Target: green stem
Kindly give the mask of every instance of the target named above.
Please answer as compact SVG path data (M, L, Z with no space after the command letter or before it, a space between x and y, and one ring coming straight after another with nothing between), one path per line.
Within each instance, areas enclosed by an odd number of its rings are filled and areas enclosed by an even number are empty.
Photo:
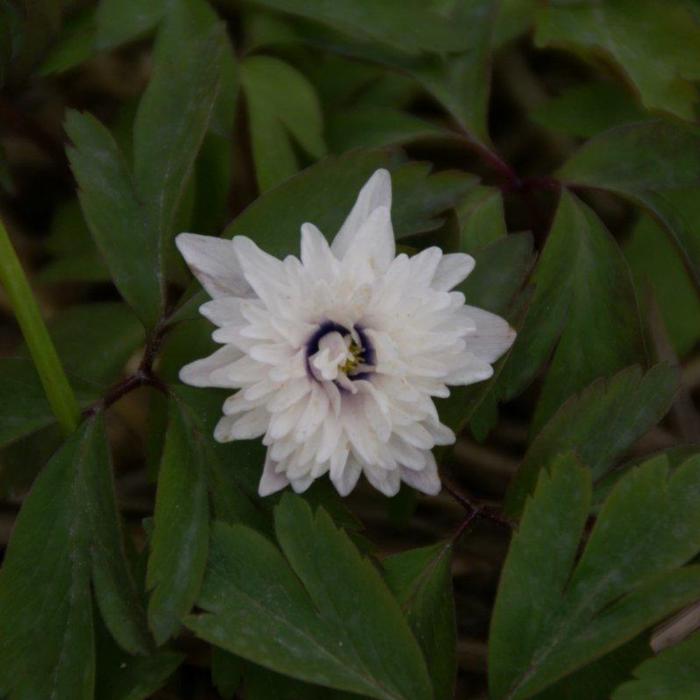
M54 414L66 434L70 433L77 427L79 418L79 408L75 396L66 376L24 272L4 226L0 219L0 282L5 288Z

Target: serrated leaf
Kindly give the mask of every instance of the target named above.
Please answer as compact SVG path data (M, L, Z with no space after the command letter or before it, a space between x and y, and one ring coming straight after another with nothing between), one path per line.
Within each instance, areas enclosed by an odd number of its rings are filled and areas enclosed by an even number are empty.
M619 64L640 93L643 102L647 108L666 111L690 120L694 118L693 106L697 100L697 90L691 82L700 78L700 28L688 4L682 0L667 0L661 13L655 0L608 0L597 4L563 2L549 3L538 11L535 40L539 46L562 46L589 53L602 52Z
M700 566L682 567L700 551L700 514L695 505L700 489L700 458L687 461L669 479L667 462L663 457L652 459L625 475L605 502L580 559L575 559L591 505L591 472L570 456L561 457L548 472L543 472L512 542L501 577L490 633L490 687L493 700L529 698L570 673L621 645L695 598L700 580Z
M519 515L527 498L534 489L540 472L548 467L561 453L573 450L590 469L594 481L600 480L614 465L617 458L639 438L662 419L669 409L678 389L679 375L677 370L665 364L658 364L643 375L639 367L631 367L622 371L606 382L600 378L579 395L571 397L553 416L531 444L508 492L506 508L511 515Z
M140 102L133 129L134 178L138 192L147 205L151 232L165 249L173 231L177 211L210 121L220 86L224 56L228 43L224 27L209 6L200 0L176 3L167 16L159 33L154 53L155 66L153 76Z
M285 495L276 511L276 531L286 557L260 534L242 526L215 525L209 567L198 605L206 612L188 620L188 626L199 636L231 652L276 671L301 680L379 698L419 700L432 697L425 662L398 605L372 565L359 554L346 535L336 528L322 508L314 515L300 498Z
M134 583L128 568L120 538L106 439L102 419L96 418L84 423L55 455L37 479L19 514L0 575L0 613L4 623L0 628L0 690L14 698L93 698L95 664L90 584L92 579L100 609L111 632L127 649L145 651L149 645Z
M429 669L436 700L450 700L454 698L457 663L456 655L457 637L451 569L452 543L448 542L407 551L386 558L383 562L387 583L399 602L423 651L425 658L430 660Z
M664 651L658 656L644 662L633 671L635 679L624 684L612 695L612 700L638 700L642 698L650 700L693 700L700 695L700 633L696 633L681 643Z
M205 459L207 452L201 444L201 438L191 425L184 407L171 399L169 411L169 421L158 479L151 550L148 562L147 587L151 592L148 608L148 621L157 643L161 644L178 631L182 619L190 610L199 592L206 564L209 535L209 510Z
M147 328L153 327L160 315L164 302L159 245L148 222L148 214L137 192L126 162L110 132L91 115L69 111L66 118L65 129L73 144L67 151L79 188L79 196L84 215L97 244L111 272L115 284L123 297L139 315Z
M590 208L564 190L547 242L532 277L535 289L519 328L517 337L490 389L499 400L509 400L521 392L532 380L556 344L556 348L535 413L532 429L535 433L567 398L601 376L609 376L629 365L647 361L640 318L630 272L616 242Z
M700 178L700 137L696 130L660 121L648 121L616 128L598 135L585 144L567 161L558 174L564 181L611 191L647 209L667 230L683 254L696 282L700 281L700 240L695 223L698 218Z
M326 150L323 135L323 119L320 103L313 87L302 73L283 61L267 56L251 56L241 64L241 81L246 95L257 181L261 191L265 191L289 178L299 170L299 164L291 139L300 145L306 153L316 159L322 157Z

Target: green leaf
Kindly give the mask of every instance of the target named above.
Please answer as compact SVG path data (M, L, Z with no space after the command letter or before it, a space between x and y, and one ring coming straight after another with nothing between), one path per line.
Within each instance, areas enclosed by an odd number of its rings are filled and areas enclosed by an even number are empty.
M453 700L457 667L456 652L457 640L454 601L452 586L451 565L452 543L448 542L403 552L386 558L383 563L387 583L399 602L423 651L425 658L430 660L429 669L436 700Z
M128 361L144 341L144 330L138 319L126 305L118 302L97 302L68 307L55 315L47 324L66 372L76 387L85 395L91 395L95 397L118 379ZM25 350L21 347L16 354L20 357L25 356ZM91 351L86 354L86 347Z
M519 328L516 341L506 357L496 379L491 382L494 395L506 400L513 398L527 386L557 344L536 411L532 429L535 433L567 398L601 376L610 376L624 367L646 360L641 323L630 272L616 242L593 212L572 194L564 191L548 238L533 277L535 291Z
M371 148L408 143L419 140L453 138L453 133L409 113L394 108L373 106L356 107L349 111L341 110L330 119L328 124L329 142L336 154L355 148L367 147Z
M109 282L110 274L96 246L82 213L79 202L76 198L56 206L48 235L45 241L46 250L54 257L41 269L36 277L37 281L45 284L60 283L67 281L92 282Z
M335 236L352 206L362 186L376 169L393 166L387 153L382 151L356 151L339 157L330 157L307 169L295 177L261 196L227 227L223 235L228 238L241 234L251 235L262 248L272 255L281 256L291 253L297 254L301 223L311 221L329 238ZM476 180L473 176L447 171L431 175L427 164L409 163L402 166L393 167L394 204L391 212L397 238L435 229L442 222L435 216L450 207L474 185Z
M505 43L528 31L534 23L535 13L538 4L538 0L501 0L495 31L494 42L495 46L500 46Z
M77 13L66 21L59 36L41 65L39 73L44 76L63 73L73 68L89 58L92 54L96 31L95 10L91 8Z
M406 0L401 4L400 13L390 0L337 0L332 3L309 3L304 0L255 0L256 5L320 22L349 35L364 40L372 40L409 54L417 54L423 51L433 51L439 53L461 50L469 46L468 39L450 22L450 18L437 13L430 4L418 0Z
M576 137L588 138L608 129L627 123L640 121L647 118L647 114L627 92L619 86L606 82L594 82L578 85L569 89L537 106L530 116L536 123L546 128Z
M138 320L124 305L117 303L94 303L72 307L56 315L49 324L49 329L66 372L75 388L79 405L85 406L99 397L100 392L118 377L127 361L143 341L143 329ZM17 357L0 359L0 446L6 445L54 423L55 416L47 400L34 365L29 359L29 351L23 344L16 352ZM90 347L90 353L85 354L85 347Z
M700 339L700 298L676 248L652 218L644 215L634 228L623 248L637 286L639 297L643 295L647 284L651 284L655 299L660 308L664 323L676 352L681 358L688 354Z
M67 378L53 342L44 321L39 307L19 259L2 221L0 219L0 280L22 334L52 410L64 433L69 435L78 425L78 404L73 390Z
M697 91L692 82L700 77L700 29L689 5L683 0L667 0L661 13L655 0L609 0L604 3L594 4L563 1L549 3L538 12L535 41L540 46L561 46L590 54L601 52L618 63L639 92L646 108L666 111L690 120L694 118L694 105L697 100Z
M398 605L372 564L361 556L344 533L336 528L322 508L314 514L300 498L285 495L276 511L276 530L286 558L268 540L245 526L215 525L207 574L198 605L206 612L188 620L188 626L200 637L235 654L294 678L376 698L421 700L433 697L424 660Z
M244 683L246 700L287 700L334 700L334 695L329 693L328 689L302 682L273 672L258 665L247 663L245 668Z
M183 654L167 650L159 650L147 655L132 656L122 651L112 640L103 626L98 624L96 628L96 659L97 663L95 697L101 700L147 700L161 688L185 659Z
M456 209L460 230L460 242L459 249L463 252L472 254L476 251L507 235L503 200L500 190L490 187L478 186L468 194Z
M540 472L553 463L556 457L573 449L591 471L593 481L597 482L613 467L618 457L638 439L659 422L670 408L678 388L679 372L666 364L658 364L643 375L638 367L627 368L608 381L597 380L579 395L571 397L553 416L531 444L508 492L506 508L511 515L517 516L524 506L527 498L534 489Z
M246 96L257 180L261 191L266 191L295 174L300 168L293 146L292 139L302 147L305 152L316 159L322 157L326 150L323 135L323 119L320 103L313 87L301 73L288 64L278 59L266 56L251 56L241 64L241 80Z
M168 0L150 0L146 4L140 0L101 0L98 4L96 16L97 29L96 46L100 49L109 49L141 37L153 30L161 20L168 4Z
M498 5L490 0L473 0L459 3L452 21L454 26L465 38L465 50L459 55L426 57L421 64L413 68L406 66L410 74L437 100L441 103L467 133L481 142L488 142L488 108L491 80L491 50L494 26L498 11Z
M567 676L536 695L536 700L610 700L614 690L623 682L629 678L634 668L651 655L648 636L643 633L635 638L579 670Z
M151 550L148 562L147 587L151 592L148 610L149 624L157 643L161 644L178 631L182 619L190 610L199 592L206 564L209 535L209 512L205 458L206 452L183 411L176 401L171 401L169 421L158 479Z
M140 102L133 129L134 168L136 188L147 206L151 233L165 247L174 232L175 218L195 161L211 119L221 80L224 55L228 45L224 26L216 20L216 15L202 0L178 2L169 13L159 33L154 54L155 64L153 76Z
M211 671L212 681L218 692L225 700L232 700L241 683L243 667L243 660L217 647L212 647Z
M16 697L93 698L95 663L90 585L92 579L100 609L112 633L124 647L144 652L148 647L136 590L128 569L120 539L106 439L102 420L98 418L85 422L48 464L36 481L19 514L0 575L0 615L4 621L0 631L0 692Z
M491 244L472 252L477 264L469 277L456 289L464 294L467 303L503 316L512 321L514 300L528 276L534 262L532 237L528 232L500 237ZM494 379L468 387L453 387L448 399L438 399L436 403L441 420L454 430L459 431L468 423L477 439L482 440L496 421L500 373L505 365L503 359L496 365Z
M650 700L693 700L700 695L700 633L696 633L681 643L663 652L655 658L645 661L634 672L635 679L622 685L612 696L612 700L636 700L643 698Z
M68 154L79 188L79 197L87 223L110 270L115 284L124 298L134 309L148 328L153 327L160 315L165 300L161 272L159 245L148 222L147 212L137 192L126 162L110 132L92 116L69 111L66 118L65 129L74 146L68 148Z
M591 505L591 472L569 455L558 460L549 472L543 472L511 546L504 566L491 625L489 666L491 696L496 700L508 698L513 700L530 697L568 674L627 642L661 619L695 599L700 581L700 566L681 567L700 551L700 516L696 504L700 489L700 458L688 460L669 478L666 458L654 458L624 476L604 504L581 558L575 559Z
M700 134L693 130L658 121L651 121L616 128L596 136L574 154L558 173L563 180L581 185L608 190L622 196L647 209L666 228L684 256L697 284L700 283L700 240L695 223L698 216L698 190L700 183Z

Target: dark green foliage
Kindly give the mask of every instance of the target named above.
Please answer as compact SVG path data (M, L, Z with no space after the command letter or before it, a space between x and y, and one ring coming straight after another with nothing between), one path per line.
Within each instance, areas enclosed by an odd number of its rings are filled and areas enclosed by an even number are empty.
M215 525L212 538L210 564L198 604L206 613L188 619L187 624L199 636L227 650L293 677L378 698L430 698L432 694L424 661L398 605L371 564L362 557L345 534L336 528L326 513L320 508L314 516L309 507L298 498L285 495L275 514L277 536L285 556L270 542L252 530L241 526Z
M698 410L700 319L700 5L693 0L185 0L0 0L0 225L30 285L17 303L16 269L3 278L0 301L0 695L8 700L126 700L212 698L256 700L462 700L694 700L700 696L700 635L689 622L700 593L700 417ZM390 501L361 481L348 499L341 498L325 474L302 494L257 495L267 447L258 439L217 443L212 435L232 390L183 386L181 367L214 351L213 325L198 313L207 296L184 264L173 240L182 230L229 239L243 235L277 258L300 254L300 227L310 221L332 241L365 182L379 167L390 170L393 192L391 218L399 252L413 255L432 246L474 257L475 269L455 289L467 303L503 317L518 334L513 345L493 366L493 377L434 399L440 420L458 433L456 444L435 449L444 491L430 498L405 485ZM37 336L22 323L21 302L32 299L58 357L52 372L36 370ZM79 419L57 420L45 392L55 375ZM686 613L680 624L689 636L658 634Z
M682 566L694 556L700 544L700 518L693 503L700 489L700 459L687 460L669 479L667 460L656 458L631 471L613 490L602 509L579 561L575 559L591 503L591 475L572 457L563 457L541 476L532 500L528 504L503 569L490 635L491 691L494 698L527 698L580 667L629 640L643 630L694 599L700 579L700 568Z

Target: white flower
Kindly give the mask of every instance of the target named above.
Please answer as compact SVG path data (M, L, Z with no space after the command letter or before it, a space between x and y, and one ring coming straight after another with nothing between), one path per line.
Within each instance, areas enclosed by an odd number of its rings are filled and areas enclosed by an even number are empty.
M350 493L362 472L387 497L396 494L402 481L427 494L439 493L440 481L431 447L454 443L455 433L440 423L432 397L448 397L448 385L466 385L487 379L494 373L491 365L512 343L516 334L501 317L465 304L464 294L449 291L472 271L475 260L466 254L444 254L434 246L412 257L396 255L391 216L391 180L387 170L377 170L366 184L331 246L316 227L308 222L301 227L301 256L279 260L260 250L252 240L241 235L229 240L184 233L176 237L180 252L212 298L199 311L218 326L212 337L224 346L210 356L181 368L181 381L200 387L220 387L239 390L226 400L214 437L221 442L262 437L268 451L259 488L262 497L290 485L302 493L317 478L327 473L341 496Z

